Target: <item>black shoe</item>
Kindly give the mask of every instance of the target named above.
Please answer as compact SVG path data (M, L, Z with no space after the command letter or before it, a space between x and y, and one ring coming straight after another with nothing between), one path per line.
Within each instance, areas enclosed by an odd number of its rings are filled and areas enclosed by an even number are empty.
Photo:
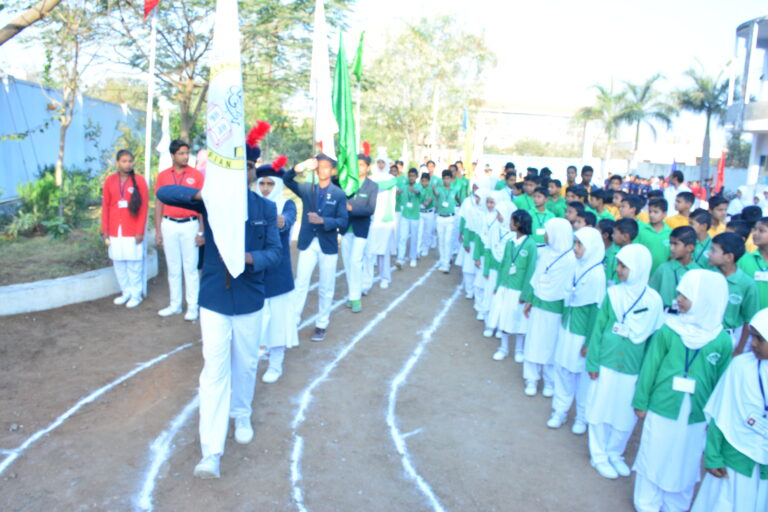
M316 342L322 341L325 339L326 333L326 329L315 327L314 331L311 338L311 341Z

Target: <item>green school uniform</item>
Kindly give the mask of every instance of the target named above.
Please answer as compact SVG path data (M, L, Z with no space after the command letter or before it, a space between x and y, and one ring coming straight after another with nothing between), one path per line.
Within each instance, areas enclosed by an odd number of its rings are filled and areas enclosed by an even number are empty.
M692 260L696 262L700 267L709 270L713 270L717 271L717 269L710 265L708 255L711 248L712 240L708 235L704 241L697 240L695 249L692 255Z
M739 259L737 266L745 272L750 277L754 279L758 293L759 307L761 309L768 307L768 281L760 280L755 279L755 272L766 272L765 276L768 278L768 262L763 258L758 249L755 252L746 254Z
M528 211L529 213L535 210L535 205L532 197L524 193L514 198L513 201L515 205L518 209L522 209Z
M670 242L669 237L671 233L672 229L664 223L662 223L662 229L658 232L652 225L638 221L639 232L635 242L643 245L651 252L652 260L651 275L653 275L660 265L668 261L670 257Z
M454 180L451 185L457 192L457 196L460 203L464 201L469 195L469 180L463 176Z
M562 314L564 309L564 300L548 301L543 300L536 296L534 289L533 297L531 302L532 306L541 309L541 310L557 314Z
M597 213L596 210L591 210L596 213L597 220L598 222L605 219L611 220L615 220L614 216L606 209L604 208L603 212L601 213Z
M494 187L494 191L496 191L503 190L506 186L506 181L504 180L499 180L495 183Z
M599 372L601 366L629 375L637 375L640 371L641 365L648 341L636 344L629 339L612 332L613 326L618 321L607 293L599 310L590 336L587 340L588 349L586 360L586 371L591 372Z
M512 239L507 243L502 261L499 267L499 271L496 288L503 287L521 292L520 299L526 302L531 302L533 295L533 291L530 282L532 276L535 270L537 255L537 248L535 243L531 237L527 236L518 246ZM515 272L510 275L510 268L515 264Z
M593 213L596 217L597 219L598 215L597 211L587 204L585 204L585 211ZM611 218L612 220L612 215Z
M559 194L555 200L550 199L546 202L546 208L553 213L555 217L564 218L567 207L567 203Z
M403 218L414 220L418 220L420 216L420 208L423 189L420 185L416 184L413 187L413 191L410 190L411 186L407 183L398 187L401 193L397 196L401 203L401 214Z
M759 302L757 288L755 282L741 269L737 268L736 272L727 277L729 292L729 299L724 318L723 323L725 329L732 329L737 328L750 321L759 309Z
M673 390L673 378L685 376L686 354L689 362L688 377L696 380L695 391L691 398L691 409L688 424L706 421L703 409L717 382L730 362L732 353L732 342L730 336L722 330L713 340L699 350L688 350L679 335L665 324L654 334L649 343L648 351L643 361L632 404L633 408L640 410L649 410L663 417L674 420L678 418L684 395L683 392Z
M683 266L678 260L672 260L661 264L653 274L649 282L649 286L658 292L662 298L664 307L671 307L677 296L677 287L684 274L689 270L702 268L692 261L687 266Z
M402 174L396 178L396 186L398 190L402 189L403 187L407 187L409 182L406 174ZM402 207L404 203L404 199L403 194L397 194L396 199L395 212L402 212Z
M716 424L714 420L710 420L707 430L706 444L704 454L704 467L712 469L727 467L738 473L748 477L752 477L756 462L733 447L727 440ZM760 480L768 480L768 465L759 465Z
M618 277L616 273L616 255L620 249L614 242L605 252L604 265L607 285L618 283Z
M562 326L570 333L588 338L592 333L599 311L598 304L591 304L575 307L565 306L563 311L562 322Z
M534 208L533 210L528 210L532 218L532 235L531 235L537 244L544 244L544 226L547 221L555 217L554 213L546 209L542 212Z
M448 187L447 189L444 185L437 188L435 193L437 198L436 208L437 214L443 216L456 214L455 213L457 202L457 192L455 189Z
M443 186L443 182L442 177L438 176L432 176L430 179L430 188L433 187L439 187Z

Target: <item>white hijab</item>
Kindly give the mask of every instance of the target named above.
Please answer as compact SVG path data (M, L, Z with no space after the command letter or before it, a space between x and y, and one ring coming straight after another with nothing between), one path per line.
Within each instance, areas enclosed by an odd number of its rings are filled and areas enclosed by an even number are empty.
M720 273L701 269L694 269L685 273L677 287L677 291L693 302L690 309L686 314L670 315L666 321L667 325L679 335L687 348L694 350L701 348L718 336L722 329L723 317L728 304L729 296L727 281Z
M647 248L639 244L630 244L622 248L616 255L616 259L629 269L627 280L609 288L608 293L617 322L622 323L628 329L630 341L636 344L642 343L663 324L663 302L658 293L647 285L652 264L651 254Z
M278 214L282 214L283 208L287 200L283 195L284 183L282 178L272 176L267 177L263 177L256 180L255 192L260 196L273 202L276 204ZM273 180L275 184L268 196L264 196L259 185L264 178L268 178Z
M572 250L573 238L573 232L570 222L562 218L554 218L547 221L544 226L547 237L547 245L539 250L535 271L531 281L536 296L545 301L555 301L565 299L566 291L569 286L568 279L572 277L572 273L575 262L575 257Z
M743 185L738 187L738 191L741 193L741 197L734 197L729 203L727 210L727 214L731 216L736 215L741 213L746 206L750 206L748 198L749 194L749 188Z
M490 248L493 256L497 262L501 262L504 256L505 248L507 244L514 236L510 228L510 219L513 212L516 211L516 206L510 201L502 201L497 203L496 209L498 214L502 219L500 222L497 218L495 223L491 230L490 236L491 240Z
M484 217L487 212L486 199L490 192L488 189L482 188L478 188L470 198L474 197L479 198L479 202L471 201L466 223L468 229L469 229L476 234L480 235L482 229Z
M574 238L579 240L586 249L582 258L577 258L572 277L570 281L571 285L569 293L566 297L566 305L576 307L593 304L601 305L605 295L606 287L605 271L602 264L605 254L605 249L601 234L597 229L590 227L585 227L575 231Z
M491 233L496 224L498 224L497 215L498 201L495 192L490 192L486 197L482 204L482 222L480 228L480 236L485 248L490 248L492 238ZM489 210L487 205L487 201L490 197L494 202L494 206L493 209Z
M736 449L758 463L764 465L768 464L768 440L746 424L746 419L763 412L763 400L759 386L758 370L764 387L768 384L768 361L761 361L758 367L758 361L754 353L748 352L734 358L718 382L704 409L707 418L714 420L728 442ZM763 309L756 314L749 324L768 340L768 309Z

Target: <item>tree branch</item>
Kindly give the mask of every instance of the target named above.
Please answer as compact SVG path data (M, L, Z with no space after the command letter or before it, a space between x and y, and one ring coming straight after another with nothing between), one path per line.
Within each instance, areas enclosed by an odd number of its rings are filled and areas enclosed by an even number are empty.
M55 8L62 0L42 0L34 6L23 12L0 30L0 46L31 25L47 16L53 8Z

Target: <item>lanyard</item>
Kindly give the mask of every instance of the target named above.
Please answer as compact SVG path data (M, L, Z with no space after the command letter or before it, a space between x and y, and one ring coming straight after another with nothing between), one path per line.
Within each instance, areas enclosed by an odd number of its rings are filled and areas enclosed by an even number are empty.
M762 377L760 371L761 360L757 360L757 369L759 386L762 397L764 408L763 417L766 418L768 417L768 402L766 402L766 397L763 384Z
M123 199L124 199L124 195L125 191L128 181L128 179L126 179L125 182L119 182L120 198ZM119 180L119 176L118 179Z
M174 169L171 172L174 182L176 186L179 182L183 184L185 182L183 181L186 171L184 171L183 170L177 182L176 174L177 174Z
M622 322L620 323L624 324L627 316L637 305L640 301L644 295L647 289L647 287L646 287L634 302L622 316Z
M520 254L522 250L524 245L525 245L526 241L524 241L520 243L520 246L514 256L511 263L514 264L516 260Z
M756 265L760 271L764 272L768 270L768 268L763 268L760 263L762 259L762 257L759 253L755 253L754 256Z
M577 278L573 278L573 288L575 289L577 285L590 271L599 266L602 265L602 262L598 262L592 266L583 273Z
M572 247L561 254L549 265L545 268L545 274L563 257L567 254L572 251Z
M698 262L700 258L710 246L712 241L710 237L702 247L701 250L696 257L695 260L698 264Z
M689 362L689 355L690 351L686 346L686 351L685 372L685 377L687 378L689 371L690 368L693 363L700 352L700 349L695 350L694 353L693 357L692 357Z

